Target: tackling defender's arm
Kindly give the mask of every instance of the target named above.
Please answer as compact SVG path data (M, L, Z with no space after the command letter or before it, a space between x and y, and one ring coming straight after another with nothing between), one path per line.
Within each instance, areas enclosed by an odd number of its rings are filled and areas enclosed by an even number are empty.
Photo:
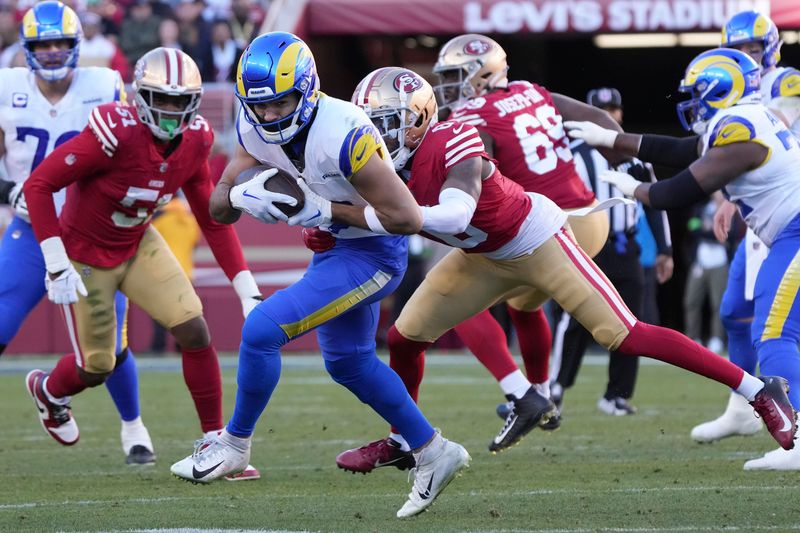
M231 205L229 197L231 188L235 185L236 178L244 171L261 163L246 152L242 146L237 144L236 150L233 157L226 167L210 198L210 213L214 220L220 223L227 224L231 224L237 221L241 215L242 211L236 209Z

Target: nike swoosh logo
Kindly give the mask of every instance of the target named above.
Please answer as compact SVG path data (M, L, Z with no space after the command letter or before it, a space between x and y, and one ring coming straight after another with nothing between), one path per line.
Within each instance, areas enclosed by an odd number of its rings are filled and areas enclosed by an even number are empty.
M356 160L359 161L363 156L366 150L366 145L364 145L361 150L360 154L356 155Z
M193 466L192 474L195 479L199 479L211 473L219 467L224 461L222 461L217 464L205 470L200 471L196 469L196 466Z
M425 491L423 492L418 491L418 493L419 497L425 500L431 497L431 489L434 478L434 475L432 474L427 487Z
M321 211L319 209L315 214L310 217L306 219L308 221L313 219L321 215Z
M375 463L375 467L377 468L379 467L392 465L404 459L402 458L404 457L400 457L393 459L386 462L381 462L383 461L377 460Z
M247 190L245 190L242 194L243 196L252 198L260 200L260 198L256 196L248 194Z
M791 430L791 422L780 407L778 405L776 401L773 398L772 401L776 408L784 424L780 431L783 432Z

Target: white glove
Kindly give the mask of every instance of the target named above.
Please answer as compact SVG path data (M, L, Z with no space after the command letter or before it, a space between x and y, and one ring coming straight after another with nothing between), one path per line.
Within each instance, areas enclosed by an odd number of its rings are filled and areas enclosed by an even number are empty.
M263 299L256 282L252 274L249 270L239 272L233 279L232 284L240 300L242 307L245 319L249 314Z
M300 225L307 228L330 224L332 220L332 209L331 202L311 190L302 178L298 178L297 183L304 193L305 199L304 205L300 212L288 219L287 223L290 225Z
M239 185L232 187L229 192L229 200L232 207L244 212L265 223L273 224L279 221L286 221L288 217L277 208L273 203L285 203L293 206L297 203L296 199L288 195L267 191L264 187L265 182L279 171L273 168L259 173L250 180Z
M45 275L45 282L49 300L56 304L72 304L77 303L79 294L85 297L88 295L86 287L72 264L70 264L68 268L55 278L51 280L49 272Z
M28 222L30 222L29 214L27 205L23 191L23 183L19 182L11 190L8 197L9 205L14 208L17 216Z
M599 173L599 179L616 187L625 196L633 198L636 188L643 184L627 173L609 170Z
M566 121L562 124L567 130L567 134L574 139L581 139L591 146L598 147L613 148L618 132L604 128L592 122L584 121Z

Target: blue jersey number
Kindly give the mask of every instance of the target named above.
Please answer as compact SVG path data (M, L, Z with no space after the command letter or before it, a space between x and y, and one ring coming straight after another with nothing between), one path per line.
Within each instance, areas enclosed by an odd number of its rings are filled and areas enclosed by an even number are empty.
M30 136L36 139L37 145L31 168L31 172L43 161L47 154L47 150L49 142L50 135L48 131L44 129L27 127L17 127L17 140L21 142L25 142L26 138ZM81 132L78 131L67 131L57 138L53 147L53 150Z
M797 142L797 140L792 133L788 130L782 130L778 132L777 131L776 135L782 143L786 150L790 150Z

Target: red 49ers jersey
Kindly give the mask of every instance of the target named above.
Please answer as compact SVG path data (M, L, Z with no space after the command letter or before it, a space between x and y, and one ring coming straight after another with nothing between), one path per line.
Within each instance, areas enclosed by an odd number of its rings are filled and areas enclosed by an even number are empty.
M33 226L39 241L61 234L70 259L98 267L114 267L133 257L156 209L170 201L178 189L182 188L204 234L229 278L246 268L238 241L232 228L214 222L209 215L209 198L213 189L208 166L208 157L213 141L213 130L200 115L182 135L178 146L164 158L165 146L158 144L148 127L140 122L133 107L116 104L104 104L90 112L89 124L80 134L59 147L31 174L25 189ZM68 186L67 199L58 223L52 203L52 193Z
M560 208L567 209L586 206L594 200L594 195L585 185L576 171L572 154L569 149L569 140L562 125L562 118L548 91L540 86L524 81L510 82L507 89L498 89L484 96L474 98L453 112L449 119L471 124L494 139L494 157L498 162L501 173L519 184L527 191L539 193L553 200Z
M496 169L494 173L482 182L482 187L475 212L466 231L458 235L448 235L436 233L422 232L425 237L462 249L470 253L494 252L515 237L531 208L531 199L520 186L505 177ZM489 159L477 130L473 127L462 123L447 121L435 125L428 131L414 154L408 186L418 203L425 206L433 206L439 204L439 195L451 167L470 157L484 157Z

